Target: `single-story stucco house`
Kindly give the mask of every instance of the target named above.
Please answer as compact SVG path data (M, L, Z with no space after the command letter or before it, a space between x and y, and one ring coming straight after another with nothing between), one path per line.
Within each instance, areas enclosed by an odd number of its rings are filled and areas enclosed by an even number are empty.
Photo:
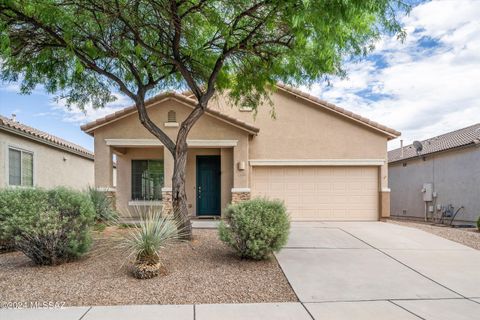
M426 219L438 218L446 215L444 222L449 223L458 209L454 222L474 224L480 215L480 123L416 143L419 151L412 145L405 146L388 152L389 164L389 184L391 188L391 210L392 216L409 218Z
M186 184L189 212L191 216L220 216L228 203L261 196L280 199L284 201L293 220L377 220L382 217L388 217L390 208L389 198L387 160L387 141L396 138L401 133L285 85L278 85L271 98L276 117L272 119L270 102L260 106L256 116L251 110L234 108L222 97L218 97L210 103L208 110L190 132L188 143L189 148ZM163 210L171 210L171 179L173 168L173 158L160 142L141 125L136 109L132 106L82 126L83 130L94 137L95 167L95 187L116 192L116 206L120 211L140 205L163 205ZM196 103L191 95L171 92L157 95L147 102L150 118L175 140L179 125L191 111ZM113 154L117 157L117 187L113 189L111 169Z
M68 141L18 122L15 117L9 118L0 115L0 188L21 186L26 187L36 186L46 188L52 188L58 186L64 186L79 190L82 190L94 185L94 156L89 150Z

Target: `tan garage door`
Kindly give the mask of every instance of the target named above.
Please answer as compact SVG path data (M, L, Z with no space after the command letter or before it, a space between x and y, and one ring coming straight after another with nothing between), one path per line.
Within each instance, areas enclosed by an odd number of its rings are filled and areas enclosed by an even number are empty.
M252 196L265 196L272 199L280 199L284 201L293 220L378 220L378 169L373 167L267 167L253 167L252 184Z

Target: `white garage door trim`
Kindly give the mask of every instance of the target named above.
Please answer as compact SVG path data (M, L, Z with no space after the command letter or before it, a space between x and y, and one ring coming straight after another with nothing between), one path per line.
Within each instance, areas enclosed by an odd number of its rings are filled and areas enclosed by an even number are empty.
M385 160L381 159L254 159L249 160L250 166L380 166L385 164Z
M252 168L252 197L263 196L274 199L280 199L284 201L291 216L292 220L317 220L360 221L373 221L379 219L379 205L378 166L292 166L259 166Z

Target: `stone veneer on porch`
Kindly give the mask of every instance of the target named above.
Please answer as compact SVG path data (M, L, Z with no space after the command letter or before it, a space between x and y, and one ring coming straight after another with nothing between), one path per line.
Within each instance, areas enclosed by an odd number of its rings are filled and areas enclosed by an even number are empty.
M173 214L172 197L172 189L168 187L164 187L163 189L162 187L162 214L167 215Z
M232 191L232 199L231 203L233 204L238 203L244 201L250 200L251 197L250 188L233 188Z

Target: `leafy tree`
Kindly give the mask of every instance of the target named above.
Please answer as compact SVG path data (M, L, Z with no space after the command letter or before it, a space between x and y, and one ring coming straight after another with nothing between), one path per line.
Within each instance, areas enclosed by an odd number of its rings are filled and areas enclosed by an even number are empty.
M134 100L142 125L162 142L174 158L174 170L172 182L174 213L186 230L190 228L187 212L185 186L185 170L187 155L187 136L192 127L204 113L212 96L217 92L226 94L236 106L245 105L255 108L265 99L278 81L294 85L309 84L330 75L342 75L341 61L348 57L365 55L382 33L404 35L397 16L409 7L398 0L30 0L0 0L0 42L1 78L5 81L21 81L21 92L28 93L41 83L48 92L58 94L70 104L83 108L88 102L99 108L113 100L112 92L118 91ZM161 90L174 90L189 89L197 101L196 107L181 124L174 142L150 118L145 107L146 98Z

